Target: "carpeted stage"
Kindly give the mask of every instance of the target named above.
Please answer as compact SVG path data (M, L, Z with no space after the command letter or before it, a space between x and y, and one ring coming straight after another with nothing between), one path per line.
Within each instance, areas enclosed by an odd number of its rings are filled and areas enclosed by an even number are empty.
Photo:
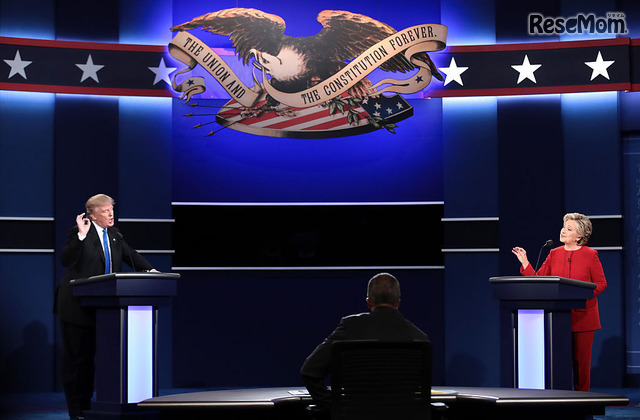
M603 393L556 390L533 390L505 388L451 387L432 387L432 402L443 402L448 408L445 418L452 420L478 418L532 420L582 420L605 414L605 406L625 406L630 402L627 397ZM141 409L157 411L161 420L178 419L200 419L209 418L237 420L246 419L300 420L308 419L304 408L312 402L305 390L300 388L255 388L185 393L161 396L146 400L138 404Z

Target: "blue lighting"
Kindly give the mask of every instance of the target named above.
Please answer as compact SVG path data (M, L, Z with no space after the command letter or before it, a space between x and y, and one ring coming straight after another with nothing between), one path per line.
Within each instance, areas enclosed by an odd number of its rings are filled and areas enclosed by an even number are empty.
M494 1L470 2L466 0L450 0L445 2L441 2L441 23L447 26L448 30L447 39L447 45L485 45L496 44L495 25Z
M172 21L172 0L138 0L134 3L125 1L121 2L122 6L120 9L120 27L119 42L127 44L158 45L167 45L173 37L173 33L168 29L173 26Z
M0 104L3 101L15 101L10 105L13 107L22 104L32 106L35 100L40 104L53 105L54 94L50 93L32 92L10 91L0 91Z
M499 96L498 100L502 102L532 101L555 101L563 95L559 94L534 94L532 95L513 95Z
M545 351L544 332L544 310L518 310L517 319L518 326L517 330L518 370L518 388L539 389L545 389L545 370L544 355Z
M563 112L566 106L578 106L582 107L582 111L589 109L600 112L605 108L604 104L613 105L612 112L616 113L617 109L616 109L619 91L607 91L605 92L592 92L563 94L562 99Z
M104 95L95 95L77 94L57 93L55 98L65 98L78 99L96 101L117 101L120 96Z
M495 106L495 101L498 96L477 96L473 97L458 97L442 98L443 103L443 107L447 109L467 109L473 112L484 106Z
M127 403L135 403L153 397L153 310L151 306L128 306L127 327Z
M172 99L170 98L142 97L130 96L119 96L119 104L122 110L134 112L136 109L139 113L141 107L144 107L145 112L161 112L172 106ZM146 108L153 107L149 110Z
M55 1L42 1L34 2L4 1L0 3L0 36L23 38L45 39L50 40L55 39Z

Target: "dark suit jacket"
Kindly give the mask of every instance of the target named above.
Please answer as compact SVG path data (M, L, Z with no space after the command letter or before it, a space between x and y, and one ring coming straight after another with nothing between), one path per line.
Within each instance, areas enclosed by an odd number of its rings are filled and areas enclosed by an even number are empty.
M59 316L62 321L87 326L93 325L94 321L93 311L81 306L78 299L72 295L70 280L84 278L96 275L105 274L105 260L103 248L95 227L92 223L86 237L82 242L78 237L78 226L73 227L69 232L66 243L62 251L62 262L67 270L57 290L54 305L54 310ZM112 266L112 272L122 272L122 263L125 262L137 271L149 270L153 268L151 264L128 245L117 228L111 226L107 231L110 243Z
M389 341L429 341L428 336L401 314L398 310L387 307L380 307L369 313L363 313L344 317L334 331L308 356L301 369L302 378L315 404L327 409L330 404L330 392L325 384L324 379L330 372L331 358L331 344L336 341L349 340L364 340L373 339Z

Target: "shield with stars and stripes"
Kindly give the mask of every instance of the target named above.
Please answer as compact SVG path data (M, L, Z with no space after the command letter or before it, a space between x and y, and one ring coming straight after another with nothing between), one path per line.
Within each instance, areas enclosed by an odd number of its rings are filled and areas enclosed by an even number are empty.
M254 108L246 108L234 100L228 101L216 116L216 122L225 127L252 134L274 137L303 138L316 139L348 136L366 133L384 128L393 132L396 123L413 115L413 109L405 99L397 94L393 96L381 96L357 99L344 95L327 103L304 108L296 108L280 104L275 107L269 107L264 94Z

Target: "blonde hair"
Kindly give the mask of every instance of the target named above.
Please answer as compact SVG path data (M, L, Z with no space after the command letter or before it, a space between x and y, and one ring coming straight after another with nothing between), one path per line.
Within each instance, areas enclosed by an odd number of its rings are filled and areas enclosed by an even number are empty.
M114 199L107 195L103 194L98 194L89 198L86 203L86 214L93 214L94 210L98 207L106 205L115 205Z
M565 224L568 220L572 220L576 222L577 232L580 237L581 238L577 241L577 245L586 245L593 231L592 224L589 218L583 214L579 213L567 213L564 217L563 221Z

